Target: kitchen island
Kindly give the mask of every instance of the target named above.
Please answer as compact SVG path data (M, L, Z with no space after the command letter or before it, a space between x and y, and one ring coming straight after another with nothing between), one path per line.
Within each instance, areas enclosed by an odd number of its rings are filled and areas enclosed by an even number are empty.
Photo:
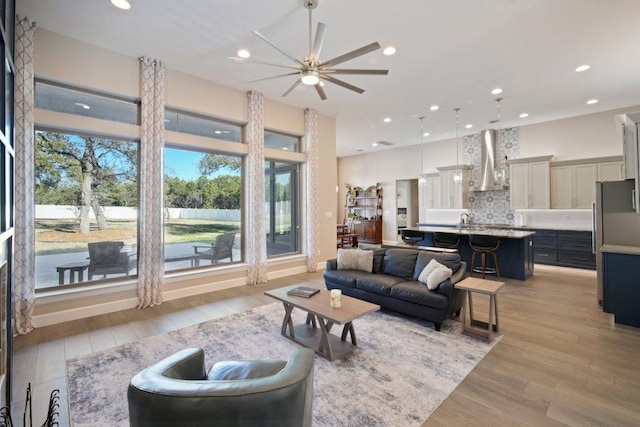
M402 232L406 230L422 233L423 237L418 246L435 246L432 235L437 232L442 232L460 235L460 244L457 249L463 261L467 262L467 268L471 269L471 259L473 251L469 245L469 234L494 236L500 238L501 243L496 253L498 260L501 277L522 280L526 280L533 275L534 263L532 245L532 237L536 232L502 228L480 227L426 226L405 228ZM494 267L492 257L487 257L487 267Z

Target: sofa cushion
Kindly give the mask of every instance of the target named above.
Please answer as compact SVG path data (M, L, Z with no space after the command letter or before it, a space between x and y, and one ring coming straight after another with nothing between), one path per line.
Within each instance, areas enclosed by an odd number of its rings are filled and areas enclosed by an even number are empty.
M370 274L372 275L362 276L356 279L356 288L367 291L383 295L390 295L392 287L398 283L402 282L406 279L384 274Z
M399 249L387 249L384 256L382 268L383 273L392 275L397 277L409 279L412 278L418 252L417 250Z
M397 284L391 288L390 296L401 300L438 309L445 309L447 305L448 300L446 296L430 290L418 281L405 281Z
M325 270L323 274L325 281L341 285L342 286L354 288L356 287L356 279L360 277L374 274L368 273L356 270Z
M356 249L345 249L339 248L337 254L337 266L338 270L357 270L369 272L372 272L373 268L373 251Z
M386 249L378 248L380 249L374 249L373 252L374 252L373 259L373 273L381 273L382 271L383 260L386 252Z
M421 250L417 256L412 278L414 280L418 280L419 275L432 259L434 259L445 266L451 269L453 273L457 272L460 267L461 258L458 253L441 253Z

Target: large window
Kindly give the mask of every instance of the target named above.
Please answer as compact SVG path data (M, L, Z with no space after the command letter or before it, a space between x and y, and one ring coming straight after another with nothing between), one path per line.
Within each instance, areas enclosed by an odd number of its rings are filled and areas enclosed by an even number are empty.
M267 253L269 257L299 252L298 197L298 182L299 168L298 164L273 161L268 160L265 164L265 202Z
M36 134L36 170L35 174L36 196L36 243L36 289L46 288L80 282L135 275L137 264L138 149L136 142L117 139L38 130Z
M164 245L165 271L175 270L206 265L223 265L242 260L241 240L242 161L240 157L216 153L199 151L175 146L165 148L165 200Z

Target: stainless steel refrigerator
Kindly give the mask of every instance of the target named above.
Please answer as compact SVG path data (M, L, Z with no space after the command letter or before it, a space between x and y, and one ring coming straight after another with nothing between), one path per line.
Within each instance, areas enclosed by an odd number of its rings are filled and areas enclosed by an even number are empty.
M596 255L597 275L597 289L598 301L602 305L602 288L603 280L601 248L603 244L633 246L640 246L640 214L635 212L635 184L634 180L620 181L596 182L596 202L593 207L593 250Z

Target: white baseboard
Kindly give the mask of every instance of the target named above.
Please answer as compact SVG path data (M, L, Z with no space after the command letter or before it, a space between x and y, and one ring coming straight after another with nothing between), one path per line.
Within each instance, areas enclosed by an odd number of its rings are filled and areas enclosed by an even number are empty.
M90 317L129 309L136 308L138 304L137 296L136 298L129 298L59 311L45 314L37 315L33 317L33 324L36 328ZM215 281L185 288L169 290L163 292L163 300L168 301L215 291L247 285L246 277L239 277L233 279L222 281ZM276 279L306 272L306 266L302 265L300 266L278 270L268 273L268 280ZM317 264L320 271L326 267L324 261Z

